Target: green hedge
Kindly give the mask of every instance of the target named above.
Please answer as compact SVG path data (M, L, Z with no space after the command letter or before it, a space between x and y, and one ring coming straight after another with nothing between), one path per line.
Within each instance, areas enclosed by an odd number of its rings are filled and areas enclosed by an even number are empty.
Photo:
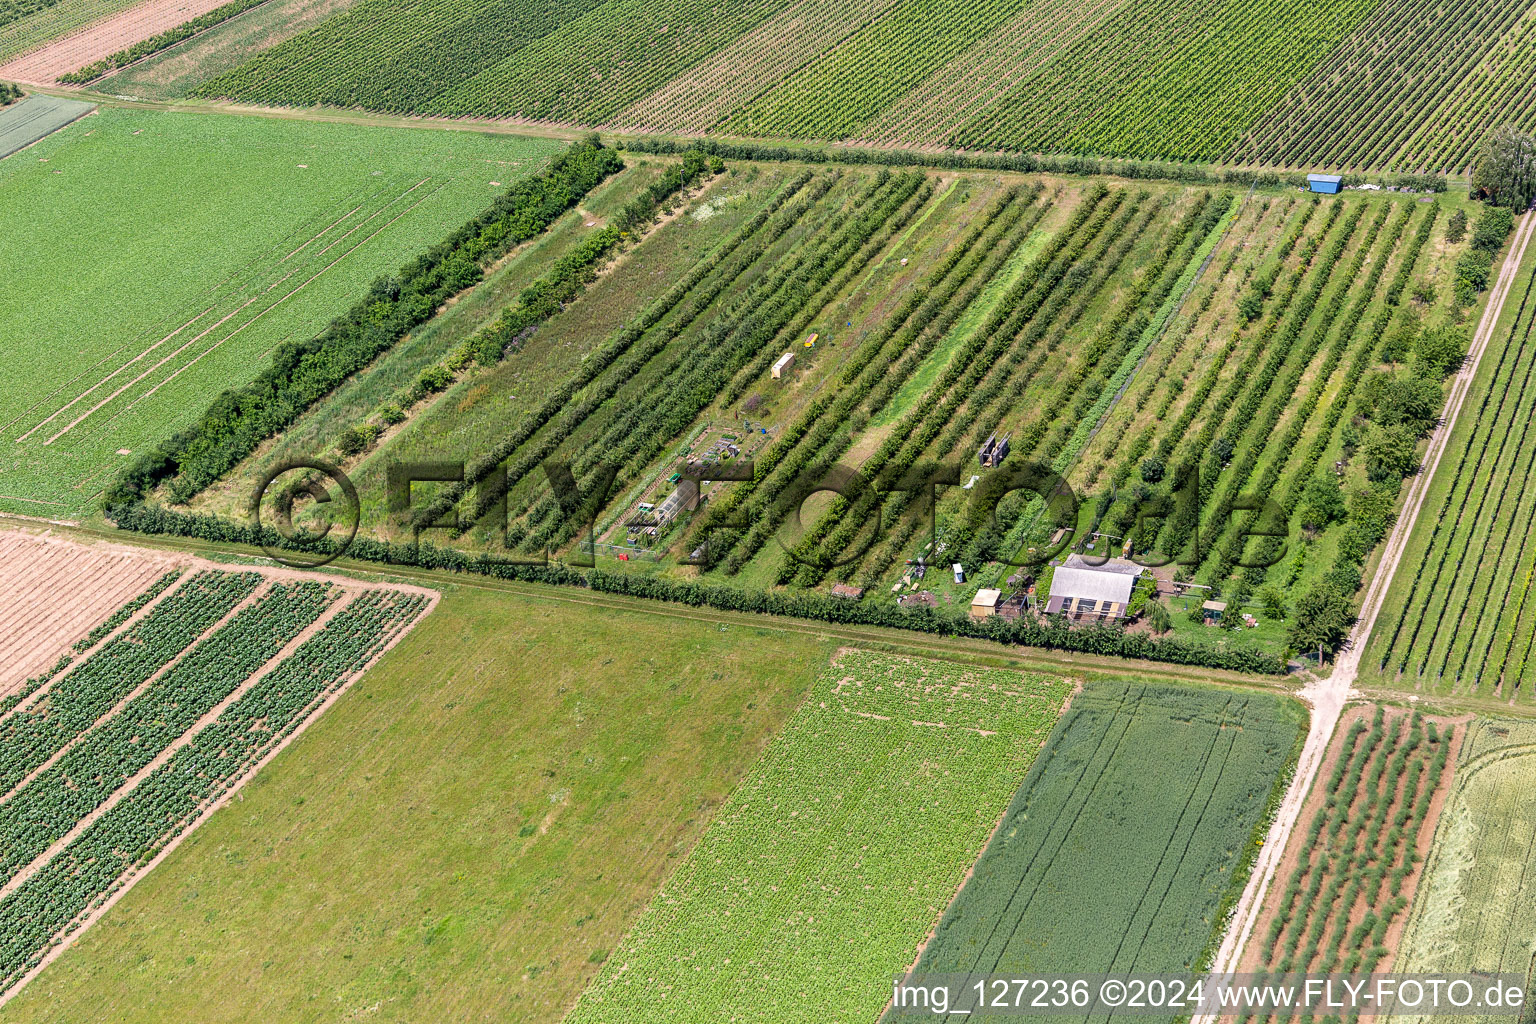
M1156 179L1209 184L1308 187L1305 172L1257 171L1170 162L1105 159L1065 155L1040 155L1027 153L917 152L903 150L853 147L797 147L704 139L685 142L667 139L644 138L615 141L617 147L634 152L669 154L697 148L725 159L931 167L1081 175L1108 175L1134 179ZM1445 177L1437 175L1353 175L1344 175L1345 186L1371 181L1421 191L1444 192L1447 186Z
M1107 626L1074 627L1055 619L1042 623L1029 617L1012 620L997 616L973 621L963 609L907 609L866 601L848 602L810 591L755 591L714 584L675 580L660 576L577 568L554 562L544 565L512 564L426 543L391 543L358 537L346 550L347 557L386 564L472 573L503 579L567 586L722 610L778 615L850 625L884 626L935 634L971 637L1046 649L1135 658L1251 673L1284 674L1284 659L1254 648L1235 644L1215 646L1174 637L1156 638ZM336 544L328 539L313 543L288 541L270 527L257 528L212 515L192 514L136 503L111 509L108 515L122 528L146 534L171 535L319 554L336 554Z

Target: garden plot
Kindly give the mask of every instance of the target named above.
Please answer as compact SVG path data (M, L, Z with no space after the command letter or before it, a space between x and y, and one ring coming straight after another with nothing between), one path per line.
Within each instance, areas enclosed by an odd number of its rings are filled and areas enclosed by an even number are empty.
M175 558L133 549L99 545L87 547L39 534L12 532L0 535L0 699L28 678L46 671L88 639L87 634L118 608L176 565Z

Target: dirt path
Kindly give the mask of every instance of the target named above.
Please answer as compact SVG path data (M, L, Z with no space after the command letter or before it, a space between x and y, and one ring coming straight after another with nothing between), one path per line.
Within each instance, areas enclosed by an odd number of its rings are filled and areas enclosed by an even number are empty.
M1352 696L1361 658L1448 440L1519 270L1536 224L1536 214L1521 217L1514 239L1473 339L1467 360L1453 382L1444 417L1431 438L1422 471L1412 479L1405 505L1386 543L1380 564L1367 590L1358 621L1330 676L1307 684L1300 694L1313 708L1308 736L1293 778L1232 916L1210 972L1225 976L1237 972L1245 946L1263 910L1265 900L1347 701ZM1194 1024L1212 1024L1216 1017L1206 1014L1194 1018Z

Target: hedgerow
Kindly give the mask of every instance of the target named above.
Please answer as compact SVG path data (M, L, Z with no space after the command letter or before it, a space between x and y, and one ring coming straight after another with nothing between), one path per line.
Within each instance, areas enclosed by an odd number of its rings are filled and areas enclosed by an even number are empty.
M1041 648L1110 655L1254 673L1283 674L1287 669L1281 656L1222 640L1210 643L1132 633L1104 625L1085 628L1024 618L1013 620L995 616L982 620L971 619L964 609L906 609L870 602L847 602L814 592L754 591L718 584L577 567L561 563L537 564L514 563L488 555L475 556L426 542L394 543L359 537L344 551L348 557L380 563L477 574L496 578L583 588L595 591L725 610L796 617L847 625L889 627L943 635L964 636ZM286 539L269 525L260 529L214 515L188 513L140 503L111 509L111 518L122 528L146 534L188 536L206 540L326 554L342 553L329 537L316 542Z

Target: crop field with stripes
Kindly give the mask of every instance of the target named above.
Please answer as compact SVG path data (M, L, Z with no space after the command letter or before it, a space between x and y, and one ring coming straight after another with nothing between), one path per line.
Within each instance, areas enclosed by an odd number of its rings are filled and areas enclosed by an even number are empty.
M47 517L72 516L88 508L132 453L184 427L223 390L251 381L283 341L306 342L370 285L488 206L503 185L531 171L556 147L542 141L369 129L259 119L207 118L106 108L0 164L0 184L7 196L0 227L11 243L0 256L0 340L8 355L8 387L0 399L0 510Z
M5 570L31 585L12 589L0 620L6 635L38 635L32 649L63 652L44 670L0 688L0 996L26 980L61 943L77 934L164 850L205 817L431 607L431 594L417 589L385 589L314 577L271 577L255 571L221 570L183 557L146 555L123 571L124 553L12 532L0 535ZM103 575L127 598L109 610L100 593Z
M928 542L929 506L914 493L854 484L833 500L797 487L836 463L857 469L866 481L889 481L926 462L961 463L985 481L974 452L989 435L1011 436L1013 459L1042 464L1067 479L1080 499L1078 527L1127 537L1147 502L1167 499L1178 511L1148 520L1137 534L1137 549L1180 558L1197 581L1213 585L1245 572L1252 583L1300 591L1333 567L1340 527L1301 536L1300 507L1309 483L1325 470L1347 493L1369 485L1349 432L1361 387L1393 369L1389 340L1450 319L1451 266L1467 245L1445 241L1446 211L1461 200L1359 195L1338 198L1033 177L822 170L743 165L630 250L521 350L498 366L468 370L439 398L417 408L377 448L348 463L364 499L364 533L396 540L456 509L461 527L440 539L491 554L585 556L589 522L600 566L686 577L701 570L677 564L706 542L704 577L750 588L864 586L882 601ZM943 489L935 513L948 560L981 567L955 600L1008 574L1001 560L1047 544L1057 520L1023 491L1002 498L995 521L977 510L985 485ZM679 456L720 460L728 442L753 462L752 480L706 485L707 507L675 519L654 543L635 548L626 524L670 493ZM468 462L463 481L414 489L415 512L404 518L385 507L385 467L396 460ZM241 466L193 508L232 513L275 459L315 453L282 443ZM1239 499L1254 492L1274 496L1289 526L1290 541L1245 536L1261 524ZM558 501L543 464L567 459L582 495L599 487L598 510ZM322 402L296 436L316 437L309 423L337 422ZM770 364L791 351L796 363L779 379ZM1149 461L1169 467L1165 479L1146 482Z
M716 816L702 840L659 893L566 1019L571 1024L672 1022L681 1003L695 1018L778 1023L876 1019L889 991L868 981L902 973L959 885L1054 723L1073 681L1057 677L845 650L822 673L800 708Z
M1536 978L1536 877L1529 868L1536 857L1536 811L1526 797L1536 779L1536 729L1530 721L1480 717L1466 725L1449 797L1442 811L1393 970L1414 973L1464 971L1525 977L1527 992ZM1511 1016L1506 1011L1467 1016L1468 1024L1494 1024ZM1392 1024L1425 1024L1430 1017L1406 1012L1391 1017Z
M856 141L888 145L1036 151L1267 165L1431 171L1462 170L1481 135L1499 123L1536 126L1531 0L1345 0L1320 6L1268 0L1094 0L1090 3L1038 0L753 0L723 8L705 0L570 0L538 6L515 0L363 0L195 89L203 97L296 106L325 105L458 117L488 117L645 132ZM479 31L488 21L507 26L503 33Z
M1451 779L1462 725L1380 707L1353 710L1335 735L1328 754L1333 766L1315 783L1306 808L1307 829L1293 832L1287 856L1288 872L1276 876L1260 926L1249 946L1244 969L1278 976L1304 972L1368 974L1392 964L1406 911L1412 901L1443 801L1439 797ZM1253 1013L1242 1021L1286 1019Z
M1506 318L1484 353L1471 387L1362 660L1362 671L1385 684L1429 693L1470 695L1529 702L1536 682L1536 431L1531 430L1536 408L1536 269L1526 260L1506 302Z
M1282 697L1126 683L1091 682L1072 699L971 875L943 917L913 970L918 975L1128 974L1193 970L1218 939L1232 889L1241 887L1277 784L1296 751L1305 716L1304 709ZM966 1016L938 1014L935 1019L960 1022Z

